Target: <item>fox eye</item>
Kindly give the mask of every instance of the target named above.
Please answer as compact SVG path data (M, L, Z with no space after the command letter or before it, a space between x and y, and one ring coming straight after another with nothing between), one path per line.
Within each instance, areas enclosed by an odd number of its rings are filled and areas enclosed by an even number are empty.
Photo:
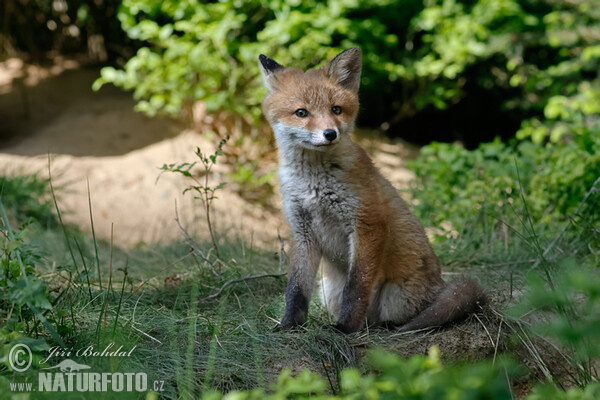
M309 112L305 109L299 109L295 111L295 115L300 118L304 118L308 116L309 114Z
M342 108L339 106L333 106L331 109L332 112L336 115L340 115L342 111Z

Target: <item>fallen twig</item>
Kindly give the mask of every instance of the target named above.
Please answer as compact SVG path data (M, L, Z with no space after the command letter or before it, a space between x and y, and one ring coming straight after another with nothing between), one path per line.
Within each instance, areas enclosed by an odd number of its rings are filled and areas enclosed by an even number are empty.
M162 342L154 337L143 331L139 329L132 324L131 323L131 328L149 338L155 341L160 344L162 344Z
M248 280L252 280L261 278L270 277L274 278L283 276L288 273L279 273L277 274L270 274L252 275L248 275L244 277L230 280L225 283L218 291L202 299L202 300L206 300L211 299L217 297L222 293L224 289L232 284L237 283Z

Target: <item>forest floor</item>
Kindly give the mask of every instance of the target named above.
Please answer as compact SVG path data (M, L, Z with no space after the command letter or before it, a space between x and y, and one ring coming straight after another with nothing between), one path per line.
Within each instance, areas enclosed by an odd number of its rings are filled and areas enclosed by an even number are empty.
M425 353L434 345L438 345L445 360L493 358L506 348L503 341L511 329L502 316L493 309L481 317L473 317L451 329L412 335L370 329L353 335L338 335L328 328L329 318L317 301L311 304L308 329L294 334L272 331L283 312L285 285L285 251L281 253L279 236L287 237L277 186L268 207L247 201L228 184L219 192L212 209L223 262L207 267L191 253L176 222L175 203L182 223L199 243L206 243L208 235L200 201L182 193L189 183L178 174L159 174L161 165L194 160L196 146L211 155L216 145L207 136L183 127L173 120L146 117L134 111L133 96L109 85L94 93L90 87L99 74L98 68L86 68L71 60L61 60L49 67L26 65L16 58L0 64L0 170L4 176L34 174L48 179L50 169L58 203L65 223L83 234L81 259L68 255L62 231L36 232L46 257L44 275L58 291L70 289L70 311L73 315L73 326L65 329L65 337L74 347L101 339L140 343L136 368L149 368L149 373L167 377L170 397L176 398L189 372L190 385L225 390L250 388L274 382L282 369L289 366L295 374L305 367L334 380L341 367L358 366L367 348L382 347L406 357ZM399 189L406 189L413 175L404 165L418 154L418 148L397 140L389 140L377 132L359 131L356 137L383 173ZM471 263L445 268L445 279L464 272L476 277L488 288L495 305L513 297L512 271ZM84 259L91 265L97 262L99 282L75 283L57 266L73 264L77 271L87 270ZM218 161L211 175L210 187L228 180L234 167ZM90 212L90 201L95 235L101 242L94 258ZM184 349L181 345L190 339L189 332L195 333L196 340ZM265 279L245 280L258 274L268 275ZM104 330L114 325L112 337ZM200 380L204 376L212 376L213 382Z

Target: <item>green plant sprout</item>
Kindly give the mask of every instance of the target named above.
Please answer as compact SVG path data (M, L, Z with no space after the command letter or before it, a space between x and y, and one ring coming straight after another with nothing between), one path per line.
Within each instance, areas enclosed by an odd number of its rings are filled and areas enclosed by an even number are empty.
M184 189L183 194L191 191L197 193L194 198L202 200L203 207L212 244L216 257L220 259L219 249L215 238L214 231L211 220L211 205L213 200L217 199L215 193L226 185L224 181L213 187L209 186L208 180L210 173L216 162L218 157L223 155L222 149L229 139L229 135L220 141L215 152L209 155L205 153L197 146L195 153L204 169L203 181L191 173L191 169L197 165L198 161L190 163L170 164L164 164L161 168L161 175L165 172L171 172L178 173L188 178L192 179L195 184L193 184Z

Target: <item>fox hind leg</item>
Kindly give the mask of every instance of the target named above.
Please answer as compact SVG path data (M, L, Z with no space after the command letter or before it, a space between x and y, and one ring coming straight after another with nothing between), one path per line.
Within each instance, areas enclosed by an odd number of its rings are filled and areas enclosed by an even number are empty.
M370 326L376 326L380 325L387 326L392 326L404 323L414 316L419 310L419 305L411 300L411 296L399 286L392 282L387 281L380 284L375 293L373 293L367 319Z

